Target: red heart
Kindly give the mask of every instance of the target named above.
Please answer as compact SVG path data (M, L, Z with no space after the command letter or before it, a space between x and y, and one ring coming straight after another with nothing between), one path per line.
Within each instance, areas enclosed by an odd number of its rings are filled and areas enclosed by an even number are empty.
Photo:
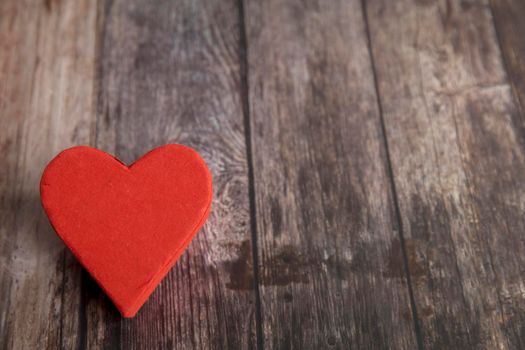
M180 145L165 145L149 152L129 167L110 155L94 148L82 146L65 150L50 162L43 173L40 186L42 203L52 225L59 236L112 300L125 318L134 316L158 284L174 264L200 227L204 224L210 210L212 195L212 184L210 172L201 157L193 149Z

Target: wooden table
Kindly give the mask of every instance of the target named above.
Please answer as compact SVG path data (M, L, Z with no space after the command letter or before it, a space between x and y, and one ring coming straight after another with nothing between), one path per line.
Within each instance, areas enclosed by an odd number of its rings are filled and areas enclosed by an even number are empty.
M525 3L519 0L468 1L390 0L246 0L98 0L2 0L0 8L0 349L209 349L381 349L524 349L525 343ZM134 319L122 319L114 307L54 234L39 204L38 182L44 166L57 152L71 145L86 144L103 149L130 163L151 148L166 143L182 143L198 149L214 173L215 198L209 222Z

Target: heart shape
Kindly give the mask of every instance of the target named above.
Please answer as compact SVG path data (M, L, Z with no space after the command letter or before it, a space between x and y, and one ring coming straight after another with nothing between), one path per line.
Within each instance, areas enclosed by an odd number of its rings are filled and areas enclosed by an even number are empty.
M165 145L151 151L128 167L113 156L94 148L83 146L70 148L57 155L47 166L42 176L40 187L42 204L55 231L80 262L112 300L124 317L133 317L188 245L195 234L204 223L210 210L212 195L212 184L211 175L203 159L191 148L180 145Z

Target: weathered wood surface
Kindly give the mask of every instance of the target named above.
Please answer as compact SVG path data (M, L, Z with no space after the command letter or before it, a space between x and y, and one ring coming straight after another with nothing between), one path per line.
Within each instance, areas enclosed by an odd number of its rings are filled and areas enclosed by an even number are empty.
M0 1L0 240L0 349L73 348L79 336L78 310L80 306L80 268L53 232L40 206L38 183L44 166L60 150L71 145L89 143L94 132L93 89L96 30L96 4L91 1L58 2L12 1Z
M240 85L239 42L239 14L235 1L162 1L158 2L118 0L106 3L101 10L103 18L101 32L97 133L96 146L113 153L125 162L130 163L152 148L167 143L182 143L196 149L208 163L214 179L213 211L205 227L196 237L189 248L134 319L122 321L106 312L107 307L95 299L87 313L87 329L97 329L104 338L101 343L97 334L87 337L87 348L102 348L119 343L125 348L149 349L251 348L255 347L255 295L253 282L248 187L248 173Z
M525 13L525 2L517 0L490 0L497 33L509 80L511 82L522 110L525 103L525 59L525 40L523 40L525 33L525 21L522 20Z
M63 1L7 0L0 2L0 290L0 349L106 349L367 348L520 349L525 347L524 235L525 229L525 134L523 110L525 91L524 5L517 0L429 1L403 0L300 1L296 0L159 1L133 0ZM54 235L39 205L38 182L43 167L59 150L74 144L90 144L113 153L128 164L155 146L169 142L184 143L196 148L206 159L214 175L215 196L210 220L134 320L125 320Z
M254 179L255 187L259 276L262 310L263 340L267 348L343 348L349 346L362 349L387 348L415 348L416 342L395 212L389 182L386 156L361 4L357 1L320 2L306 5L299 1L248 1L245 11L248 49L248 76Z
M523 291L524 280L525 248L523 244L525 201L525 169L524 136L519 111L508 84L503 66L489 6L485 1L463 2L372 1L367 3L367 14L381 103L409 263L409 269L424 346L442 348L524 348L525 303Z

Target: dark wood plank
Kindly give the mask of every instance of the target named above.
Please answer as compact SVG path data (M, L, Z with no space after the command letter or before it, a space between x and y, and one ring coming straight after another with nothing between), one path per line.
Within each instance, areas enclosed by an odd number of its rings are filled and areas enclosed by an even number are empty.
M523 116L523 106L525 106L525 40L523 40L525 32L525 21L523 21L525 14L525 2L517 0L490 0L491 6L497 34L509 79L513 87L521 108L521 113Z
M236 1L200 1L188 0L159 2L116 0L102 7L104 22L101 30L99 114L97 132L97 146L116 155L125 162L132 162L153 147L167 143L182 143L195 148L205 158L214 176L214 198L212 212L208 222L175 266L134 319L118 321L103 303L98 303L96 293L90 297L93 302L87 313L88 329L96 329L98 333L88 337L88 345L101 339L94 347L106 347L119 342L123 348L163 349L220 348L255 348L255 301L249 213L248 180L243 114L240 89L239 42L239 14Z
M525 198L525 166L524 141L518 109L506 79L489 7L486 1L456 2L450 1L372 0L367 2L367 12L380 97L396 187L414 292L424 343L429 348L458 349L462 348L513 349L523 348L525 336L525 308L524 287L525 246L523 242Z
M359 1L248 1L245 10L247 32L249 92L257 217L257 232L264 343L267 348L290 348L307 349L355 347L361 349L394 348L416 348L416 342L395 212L389 182L385 152L361 5Z
M44 166L61 149L76 144L88 144L92 139L95 123L93 103L93 83L95 68L96 4L91 1L0 1L0 246L0 349L40 349L75 348L79 340L79 298L80 267L53 232L40 205L39 182Z

